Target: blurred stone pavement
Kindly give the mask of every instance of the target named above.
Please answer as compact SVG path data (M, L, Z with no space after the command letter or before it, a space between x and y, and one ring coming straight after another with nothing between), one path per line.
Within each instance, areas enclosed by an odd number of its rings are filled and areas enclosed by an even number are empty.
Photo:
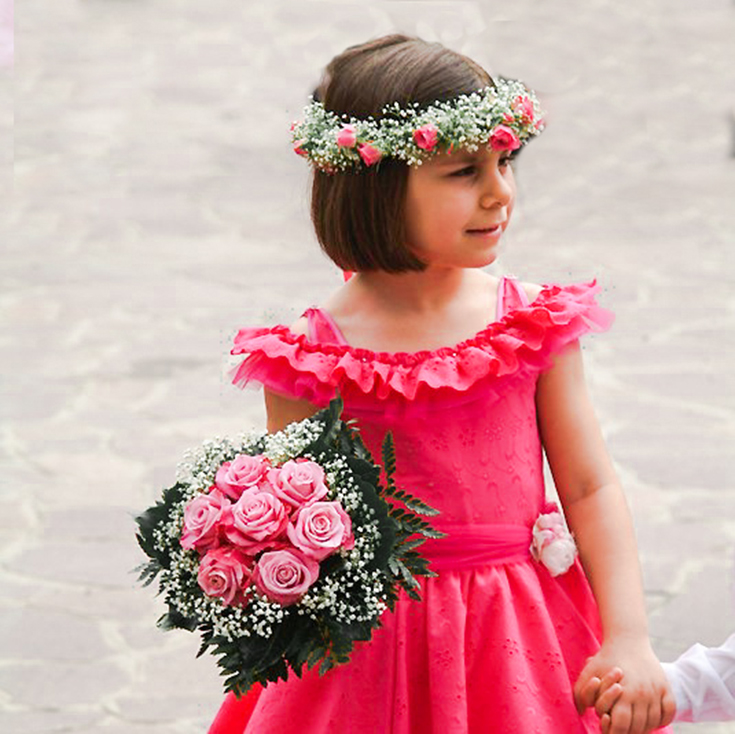
M735 430L735 165L730 125L735 102L735 4L729 0L429 2L101 0L25 1L15 20L18 37L15 71L0 71L0 125L11 133L14 95L14 176L3 174L0 360L2 364L0 451L0 730L8 734L67 732L117 734L197 734L204 732L222 698L213 659L194 659L198 640L184 632L162 633L153 624L164 609L151 590L138 588L131 569L143 560L135 544L132 519L171 481L180 453L208 436L264 426L260 393L233 389L227 379L229 344L238 327L289 321L340 283L340 274L318 251L308 223L306 166L289 151L288 131L328 59L348 45L397 29L436 39L477 59L492 71L521 78L538 91L549 111L549 129L518 162L520 203L496 270L539 282L600 279L603 303L618 314L612 331L585 341L588 377L606 437L629 495L639 539L654 645L665 660L697 641L716 645L735 628L735 478L732 465ZM676 728L714 734L735 731L735 724Z

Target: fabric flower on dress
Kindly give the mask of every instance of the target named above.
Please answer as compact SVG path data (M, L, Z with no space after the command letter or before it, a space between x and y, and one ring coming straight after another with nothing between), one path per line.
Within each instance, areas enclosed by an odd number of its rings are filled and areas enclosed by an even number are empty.
M577 555L577 548L572 535L567 529L562 515L558 512L550 512L539 515L532 529L532 540L530 551L533 558L545 566L553 577L563 574L569 570L573 564Z

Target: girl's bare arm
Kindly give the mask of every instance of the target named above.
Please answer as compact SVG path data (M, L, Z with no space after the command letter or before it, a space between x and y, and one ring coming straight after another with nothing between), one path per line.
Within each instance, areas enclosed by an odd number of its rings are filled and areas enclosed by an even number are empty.
M264 391L267 419L267 429L269 433L274 433L285 428L288 424L308 418L318 412L319 408L308 401L289 398L266 389Z
M574 342L557 355L553 366L540 376L537 391L538 420L541 437L568 522L578 545L581 559L599 606L604 636L602 648L588 663L577 682L578 693L593 676L601 677L617 666L623 670L623 692L612 708L609 732L639 734L669 723L674 715L674 703L664 673L650 646L640 568L632 522L625 498L606 448L586 387L579 343Z

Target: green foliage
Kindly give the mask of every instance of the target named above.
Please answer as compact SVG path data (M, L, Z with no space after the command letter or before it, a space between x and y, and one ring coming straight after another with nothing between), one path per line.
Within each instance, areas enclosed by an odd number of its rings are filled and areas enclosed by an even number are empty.
M133 570L139 573L138 580L143 586L149 586L162 569L160 563L156 560L152 560L150 561L139 565Z
M157 626L166 631L174 629L183 629L189 631L195 631L199 625L198 620L184 616L174 607L169 604L169 611L158 619Z
M177 483L163 491L161 499L154 505L136 517L136 523L138 527L136 538L140 547L146 554L150 560L137 566L134 571L138 572L138 581L144 586L149 586L162 570L169 568L171 559L169 554L158 547L155 542L154 531L167 521L173 507L181 501L182 495L182 485Z

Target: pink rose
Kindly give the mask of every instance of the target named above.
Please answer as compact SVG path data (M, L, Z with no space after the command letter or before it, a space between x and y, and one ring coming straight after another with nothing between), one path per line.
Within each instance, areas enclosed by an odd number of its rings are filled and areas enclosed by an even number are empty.
M288 523L287 532L288 537L294 545L306 555L317 560L321 560L334 553L340 548L350 549L354 547L354 537L352 533L351 520L339 503L335 501L317 502L304 506L297 514L295 524Z
M432 124L427 124L414 131L413 136L415 142L418 147L424 150L432 150L436 147L438 140L438 130L436 126Z
M235 548L221 547L210 551L202 558L197 576L198 583L206 595L213 597L221 597L227 605L243 605L247 603L249 596L247 588L251 581L253 566L253 561L242 552Z
M220 542L220 529L224 514L230 504L224 494L215 488L208 494L199 494L187 503L184 512L184 522L180 545L186 550L196 549L201 553L218 546Z
M270 465L263 455L254 456L244 455L238 455L230 462L224 462L216 474L215 484L222 492L234 501L238 499L244 490L259 485Z
M377 163L381 159L382 155L380 151L370 144L360 144L358 147L358 152L363 161L367 166L371 166Z
M336 140L337 144L343 147L351 148L355 146L357 139L355 128L351 125L344 125L338 133Z
M502 124L495 127L490 137L489 142L491 148L495 151L512 151L517 149L522 145L514 131L507 126Z
M328 490L325 481L323 468L314 462L306 460L289 460L278 469L271 469L267 475L273 491L278 498L292 510L296 509L309 502L318 500L325 496Z
M513 103L513 109L517 112L521 112L521 121L524 125L528 125L533 122L534 115L533 102L531 102L531 98L527 96L518 96Z
M270 600L285 606L295 603L300 600L317 579L319 575L319 566L317 562L294 549L285 549L264 553L259 559L255 568L254 577L257 589Z
M573 565L577 552L576 545L572 536L566 528L562 515L556 511L539 515L533 527L532 536L531 553L533 557L547 568L552 576L557 576L566 572Z
M528 96L518 96L513 103L513 109L521 112L521 118L523 123L526 124L533 122L534 118L534 110L533 103Z
M226 510L223 517L223 529L226 536L231 542L247 553L254 554L266 548L276 546L282 537L288 521L288 515L282 502L271 492L255 488L251 488L243 492L239 499Z
M303 157L307 157L308 155L307 151L303 149L304 139L296 143L293 148L294 152L298 155Z

